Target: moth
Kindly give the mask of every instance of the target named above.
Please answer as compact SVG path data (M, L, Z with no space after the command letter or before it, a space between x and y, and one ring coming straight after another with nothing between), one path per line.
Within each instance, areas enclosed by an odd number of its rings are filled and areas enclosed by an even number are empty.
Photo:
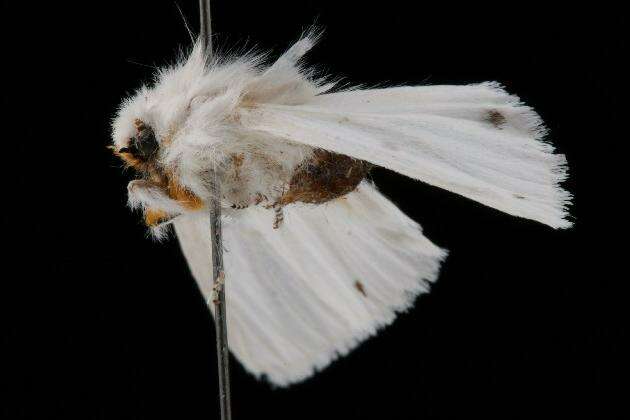
M567 160L545 141L546 130L538 114L495 82L457 86L407 86L377 89L343 88L318 76L300 60L317 42L317 35L309 32L272 63L267 65L263 55L247 54L240 57L206 57L199 41L179 63L158 71L152 84L141 87L121 104L113 123L113 151L138 174L128 185L129 205L142 211L146 222L156 237L164 237L167 226L173 226L195 280L208 300L212 294L208 203L212 196L208 169L215 167L222 186L220 199L224 217L224 259L229 285L226 290L230 350L249 372L281 387L304 380L395 320L397 314L410 308L419 294L427 292L448 252L424 237L421 227L398 209L365 178L372 166L379 166L444 189L512 215L534 220L558 229L571 227L567 209L572 196L560 186L567 176Z

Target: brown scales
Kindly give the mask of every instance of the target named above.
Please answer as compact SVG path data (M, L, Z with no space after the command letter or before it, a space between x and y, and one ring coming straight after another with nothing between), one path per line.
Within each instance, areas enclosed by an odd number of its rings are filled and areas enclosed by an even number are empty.
M365 290L364 286L361 282L357 280L354 284L356 290L365 297L367 297L367 294Z
M491 110L487 113L486 120L489 122L494 126L498 128L499 128L504 124L506 123L506 117L498 111L496 110Z
M278 204L282 206L296 202L318 204L326 202L345 195L354 190L367 174L371 166L369 163L346 156L321 149L315 149L313 157L299 165L290 181L288 190L281 197Z
M244 161L244 153L239 153L241 154L233 154L231 155L231 159L234 169L235 172L234 177L236 180L240 180L241 176L241 169L243 165Z

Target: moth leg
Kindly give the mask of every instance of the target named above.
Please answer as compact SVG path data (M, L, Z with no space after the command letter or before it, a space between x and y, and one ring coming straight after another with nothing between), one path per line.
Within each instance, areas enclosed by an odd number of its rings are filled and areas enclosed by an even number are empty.
M274 229L278 229L284 218L282 205L277 204L273 207L275 215L274 219L273 226Z
M128 185L128 202L130 207L136 209L148 209L146 208L158 209L166 213L173 214L183 213L186 209L177 201L168 196L164 189L145 180L133 180Z
M256 193L256 194L254 198L254 205L258 205L264 202L268 201L268 197L260 192Z
M238 202L234 202L230 207L237 210L244 209L252 205L258 205L268 200L267 196L261 193L256 193L252 198L245 201ZM273 208L275 205L264 206L267 208Z
M225 280L225 276L223 270L215 280L213 284L212 289L211 297L212 301L215 305L220 303L220 298L219 300L220 292L222 291Z

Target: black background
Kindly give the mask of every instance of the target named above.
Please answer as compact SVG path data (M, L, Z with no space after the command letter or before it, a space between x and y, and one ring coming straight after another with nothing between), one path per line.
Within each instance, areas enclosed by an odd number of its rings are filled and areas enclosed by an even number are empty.
M309 381L278 391L256 380L232 359L233 418L469 418L475 416L510 418L572 417L578 414L603 418L620 417L628 373L621 341L627 335L624 286L628 274L616 274L615 265L624 259L623 228L626 215L622 145L628 136L617 128L626 114L621 100L627 77L620 60L627 55L626 14L601 6L557 10L527 2L499 8L477 3L474 9L393 0L377 4L355 1L254 2L214 0L213 7L215 42L225 46L257 46L280 53L314 21L326 28L325 37L309 58L326 72L345 76L354 83L376 84L463 83L497 80L538 110L552 130L552 140L568 158L571 176L565 187L575 194L575 228L563 232L510 216L384 170L374 170L373 178L382 191L424 227L426 236L451 253L431 294L420 297L415 308L377 336ZM2 348L6 350L1 375L8 388L2 395L5 418L156 419L216 418L218 411L214 334L211 319L174 239L160 245L149 240L138 216L125 208L125 186L129 179L107 149L110 121L121 98L151 76L151 66L171 63L179 47L190 45L177 3L194 31L198 30L197 0L119 2L50 2L3 5L4 65L2 144L3 210Z

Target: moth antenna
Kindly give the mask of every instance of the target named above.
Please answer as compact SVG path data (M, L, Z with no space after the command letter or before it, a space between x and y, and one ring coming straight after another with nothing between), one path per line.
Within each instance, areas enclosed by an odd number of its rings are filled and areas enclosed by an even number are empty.
M204 49L209 59L211 57L213 52L211 36L212 35L211 24L211 17L210 0L199 0L200 18L200 39L202 48Z
M195 41L194 36L189 26L185 16L179 5L175 3L176 8L177 8L181 18L190 38L193 45Z
M126 61L129 63L145 67L150 68L154 70L157 70L158 68L157 66L149 65L138 62L133 60L127 59Z

